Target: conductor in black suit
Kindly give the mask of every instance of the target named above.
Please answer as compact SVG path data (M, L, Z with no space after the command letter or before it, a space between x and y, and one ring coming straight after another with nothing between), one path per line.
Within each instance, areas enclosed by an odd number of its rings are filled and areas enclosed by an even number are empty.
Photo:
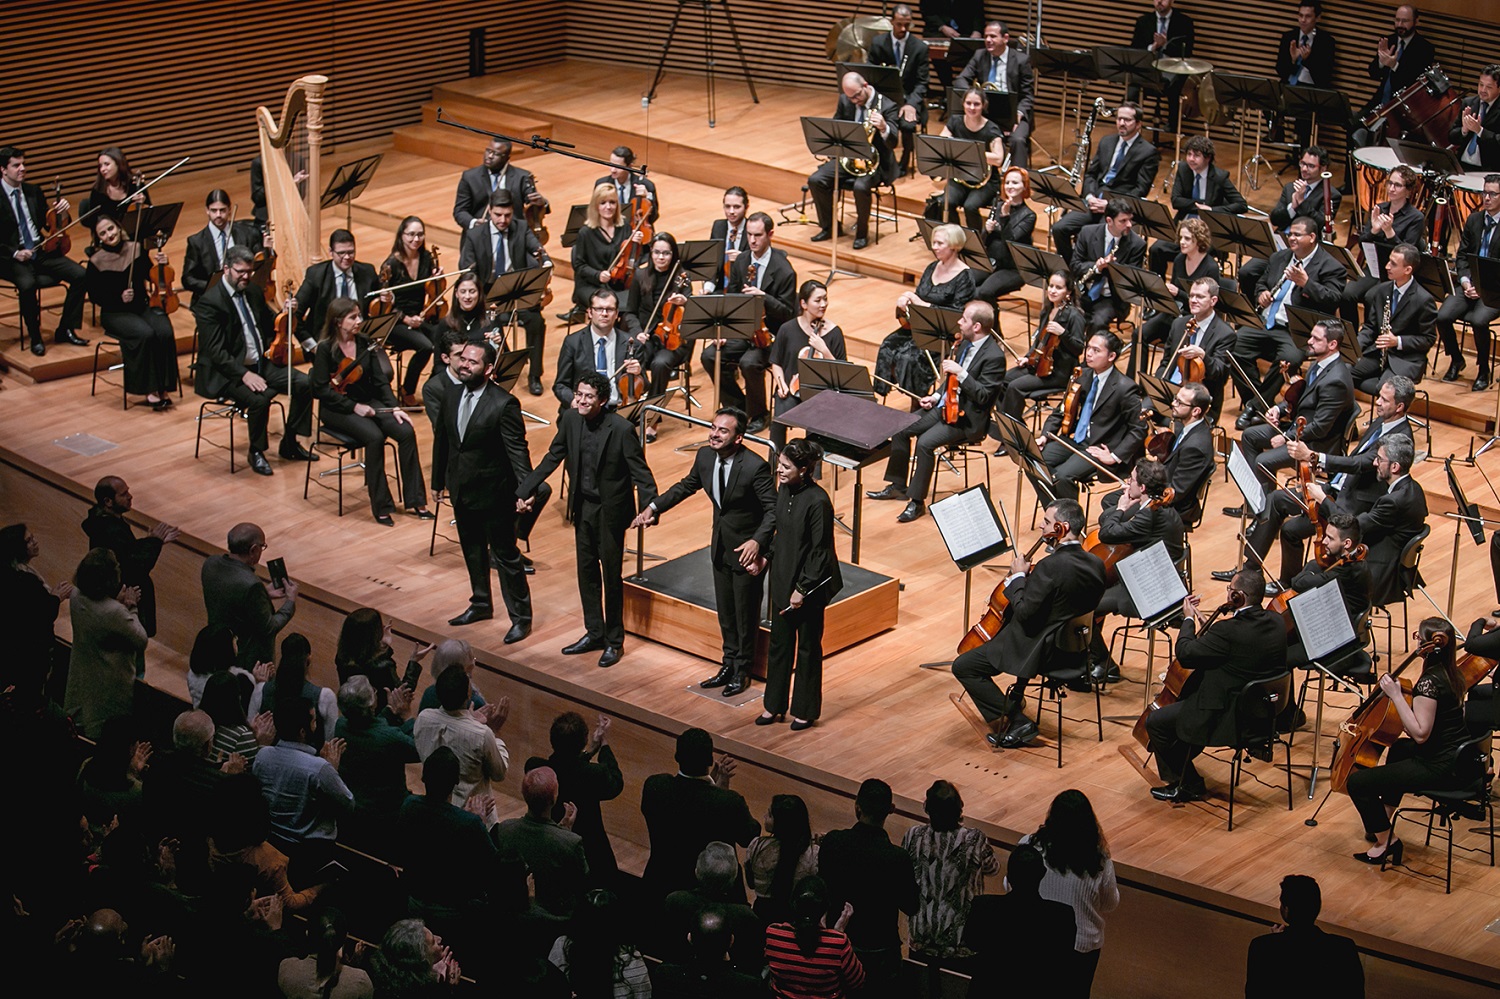
M30 337L32 354L43 356L46 348L41 337L41 309L37 286L37 279L44 276L67 285L67 294L55 339L57 343L88 344L74 332L82 324L85 293L85 269L58 250L41 249L49 205L38 185L24 183L26 173L25 152L14 146L2 146L0 150L0 193L7 203L0 211L0 279L15 285L22 323Z
M232 201L227 192L216 189L209 192L205 201L208 223L201 231L188 236L180 283L182 287L193 293L194 299L205 291L211 282L220 275L224 267L224 256L230 246L244 246L256 254L265 247L259 226L251 220L231 221Z
M873 188L893 181L896 176L896 161L893 149L898 131L895 119L899 112L894 102L880 94L858 74L851 72L842 77L841 92L833 119L861 123L870 134L873 153L867 153L866 160L873 156L873 168L867 175L855 176L842 165L831 160L823 163L809 177L808 184L815 206L819 229L810 239L815 243L832 238L835 171L839 173L839 190L852 192L856 211L853 248L859 250L868 246L868 227Z
M714 508L709 554L714 576L715 604L723 641L723 658L719 672L699 684L704 688L723 687L723 697L736 696L749 686L748 672L753 661L765 580L757 565L761 552L769 546L774 526L775 484L769 463L742 445L748 419L744 411L725 406L716 413L706 446L699 449L689 473L650 503L633 521L631 527L651 526L659 516L702 489Z
M1127 316L1130 304L1115 295L1113 284L1107 272L1107 265L1112 262L1138 267L1144 262L1147 247L1145 240L1133 231L1133 211L1126 202L1111 197L1105 205L1102 221L1084 227L1079 234L1070 266L1079 285L1080 305L1086 316L1086 328L1090 331L1105 329L1113 320Z
M1500 168L1500 65L1491 64L1480 71L1475 96L1463 99L1461 114L1450 127L1449 142L1459 153L1462 162L1469 171L1494 171Z
M1297 6L1297 26L1283 31L1278 40L1276 54L1276 75L1282 84L1329 89L1333 86L1336 41L1332 33L1317 26L1323 9L1320 0L1301 0ZM1296 118L1295 127L1296 146L1301 149L1308 144L1311 130L1311 117Z
M629 168L633 167L636 157L630 147L621 145L612 150L610 157L611 169L607 175L596 180L590 187L591 191L601 185L607 184L616 187L622 218L626 224L631 222L631 203L635 197L644 195L650 204L645 219L652 224L657 220L660 208L656 188L653 182L644 176L638 176L631 173Z
M1095 610L1106 589L1104 564L1098 557L1082 548L1080 541L1087 529L1082 507L1072 499L1056 499L1046 507L1041 527L1044 536L1063 524L1060 539L1049 543L1051 554L1033 566L1018 548L1003 586L1009 602L1001 631L980 647L961 654L951 668L991 729L985 740L995 748L1015 748L1036 737L1037 723L1023 715L1024 693L1028 680L1059 664L1054 657L1057 636L1070 620ZM993 678L1003 672L1016 676L1018 682L1003 694Z
M1150 50L1154 61L1166 58L1186 58L1192 55L1195 39L1194 22L1190 16L1174 9L1174 0L1153 0L1154 11L1139 15L1134 24L1129 48ZM1169 110L1168 131L1177 131L1181 91L1186 79L1184 75L1164 73L1162 77L1163 91L1168 96ZM1127 90L1127 100L1138 100L1139 88L1132 84Z
M868 58L872 64L899 68L904 99L896 116L897 125L901 132L902 150L899 170L902 175L909 173L915 134L924 130L928 120L927 95L930 72L930 57L927 42L911 32L913 16L909 5L902 3L891 9L891 32L877 36L870 44Z
M1080 406L1077 418L1068 436L1073 450L1057 441L1063 418L1061 403L1048 418L1038 442L1044 444L1042 456L1054 475L1057 496L1076 499L1079 484L1094 479L1100 466L1122 472L1130 467L1142 450L1146 428L1139 415L1141 407L1138 385L1114 367L1121 345L1118 337L1107 331L1099 331L1088 340L1079 381ZM1085 452L1093 461L1087 460L1074 451Z
M1387 267L1387 280L1376 285L1365 299L1365 321L1358 333L1362 356L1354 366L1352 374L1357 389L1372 396L1376 394L1383 379L1390 374L1404 375L1414 383L1420 382L1427 363L1427 353L1437 340L1436 328L1437 304L1435 299L1414 277L1415 267L1421 257L1421 251L1412 244L1400 244L1391 251Z
M532 471L519 402L511 394L489 380L496 357L495 346L487 342L466 345L453 363L459 383L442 395L434 428L432 485L439 498L446 490L454 509L459 538L471 584L470 607L448 623L457 627L493 617L490 571L493 556L511 625L503 640L508 644L522 640L531 632L532 610L528 581L516 540L515 521L521 505L514 500L517 483Z
M1287 969L1299 968L1296 992L1305 995L1355 997L1364 995L1364 974L1359 954L1353 939L1327 933L1314 924L1321 909L1321 894L1317 881L1312 877L1294 874L1282 878L1280 889L1280 912L1284 925L1251 940L1247 955L1247 969L1244 996L1248 999L1286 999L1288 992Z
M461 237L459 267L471 267L485 289L495 278L512 271L552 266L552 260L527 224L515 220L515 201L508 190L498 188L489 201L488 224L469 227ZM529 364L528 389L533 396L541 396L545 326L539 306L515 312L514 321L525 330ZM507 313L497 317L507 326L512 317Z
M492 139L483 152L483 164L464 171L460 178L455 197L453 216L460 228L466 230L486 223L491 195L498 190L506 190L511 193L514 205L524 208L530 205L548 206L548 200L538 192L533 174L526 169L508 164L512 153L512 142L501 139Z
M1184 618L1176 648L1178 662L1192 673L1177 702L1153 710L1145 724L1164 786L1151 789L1153 798L1182 804L1204 797L1205 784L1192 762L1205 746L1229 744L1235 732L1235 699L1248 683L1286 671L1287 633L1284 618L1262 607L1266 588L1265 578L1256 569L1239 572L1228 585L1228 608L1201 635L1196 630L1203 620L1199 612L1200 596L1191 594L1183 600Z
M1011 155L1011 164L1025 169L1029 163L1031 116L1034 100L1034 72L1026 52L1009 45L1009 33L1003 21L991 21L984 26L985 48L975 53L954 84L955 88L965 91L972 86L1016 95L1014 122L995 122L1006 134L1006 143Z
M1160 166L1160 151L1141 135L1142 123L1140 107L1127 101L1120 104L1113 115L1117 134L1100 137L1085 174L1082 192L1089 211L1071 210L1063 214L1052 228L1052 235L1059 254L1067 261L1072 261L1074 240L1086 225L1101 222L1107 205L1105 190L1140 198L1149 195Z
M611 389L606 378L593 371L583 374L575 387L573 407L561 413L556 434L545 457L517 487L518 511L530 508L539 485L565 460L571 486L569 498L582 611L587 631L581 639L561 649L566 656L602 650L598 666L609 667L621 660L624 635L622 569L625 531L634 514L655 499L658 491L638 437L625 419L604 409Z

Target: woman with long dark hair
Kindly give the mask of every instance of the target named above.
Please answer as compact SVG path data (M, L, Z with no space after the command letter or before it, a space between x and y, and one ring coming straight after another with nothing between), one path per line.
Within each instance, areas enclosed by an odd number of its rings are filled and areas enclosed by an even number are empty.
M307 677L312 652L310 642L302 634L294 632L283 637L280 659L270 679L255 688L246 716L254 719L261 711L274 711L277 704L284 698L301 698L316 714L318 729L309 736L308 744L319 750L326 738L331 737L338 718L336 696L332 690L312 683Z
M1008 369L1002 377L1002 393L1001 412L1019 419L1023 413L1028 393L1060 389L1068 383L1085 350L1087 341L1085 335L1086 318L1076 304L1077 291L1071 274L1065 270L1051 272L1044 293L1044 302L1027 353L1045 345L1050 337L1056 338L1050 354L1051 370L1046 376L1036 374L1040 365L1019 364Z
M237 676L225 671L210 675L199 706L214 722L213 750L215 759L226 759L230 754L239 753L247 763L253 762L259 746L254 733L250 727L240 695L240 681Z
M791 904L792 920L773 924L766 929L766 960L770 969L772 994L780 999L841 999L864 985L864 970L844 930L853 909L847 901L831 929L826 924L829 902L828 887L820 877L805 877L796 884Z
M452 286L449 311L443 322L449 330L454 331L464 343L482 343L495 327L495 321L488 315L479 278L471 272L458 277Z
M617 896L608 890L595 889L588 892L575 912L570 934L557 937L547 960L564 973L576 999L650 999L652 992L646 965L640 953L631 942L627 922L630 917Z
M807 280L798 290L799 315L782 325L771 348L770 365L775 415L783 415L800 403L800 392L793 390L794 383L800 391L799 362L806 357L847 361L847 352L843 331L836 325L829 325L826 318L829 302L828 285L816 280ZM785 445L787 429L784 424L773 422L768 434L777 450Z
M755 894L754 910L766 924L791 919L791 899L794 886L817 872L819 846L811 831L807 806L800 796L788 794L773 795L763 822L764 833L750 844L745 859L746 878Z
M1089 997L1103 942L1104 914L1114 910L1119 904L1119 893L1108 845L1089 800L1080 790L1069 789L1054 797L1043 825L1034 833L1022 838L1021 843L1031 843L1044 857L1046 868L1040 890L1041 897L1072 906L1077 924L1073 966L1062 970L1061 996Z
M124 151L119 146L109 146L101 150L97 158L97 171L94 185L79 207L80 218L95 208L117 206L122 212L132 205L143 207L151 205L150 192L141 190L145 182L143 177L132 168Z
M425 285L416 285L393 292L395 307L402 315L387 342L395 350L412 350L412 356L405 366L401 391L402 405L415 405L419 378L432 354L440 325L438 321L423 315L426 304ZM440 275L441 268L426 245L425 225L418 216L406 216L398 226L390 253L382 265L381 272L387 285L399 285Z
M97 245L86 266L85 283L88 296L99 310L99 321L106 334L119 342L124 368L124 389L127 394L143 395L155 411L164 410L174 405L170 394L178 385L177 346L172 323L161 307L151 306L147 284L148 273L154 265L166 263L167 257L161 250L147 251L140 243L129 238L111 209L89 217Z

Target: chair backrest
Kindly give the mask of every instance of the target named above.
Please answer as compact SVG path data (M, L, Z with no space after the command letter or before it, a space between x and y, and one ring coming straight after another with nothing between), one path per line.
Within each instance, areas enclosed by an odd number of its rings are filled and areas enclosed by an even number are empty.
M1210 455L1210 464L1197 488L1197 494L1198 516L1190 523L1185 525L1185 531L1191 532L1201 525L1206 510L1208 505L1207 501L1211 485L1218 467L1218 459L1216 454L1211 450Z
M1352 407L1340 436L1343 443L1343 450L1347 453L1349 447L1358 441L1361 435L1359 428L1359 419L1361 412L1361 408L1357 402Z
M1235 745L1243 745L1250 741L1274 735L1274 719L1291 703L1292 687L1292 676L1290 671L1285 671L1273 676L1248 682L1236 695L1233 709L1235 713Z
M1091 642L1094 613L1089 611L1072 619L1061 627L1053 639L1054 645L1058 652L1066 654L1075 654L1087 651Z
M1458 777L1465 781L1464 790L1473 792L1475 798L1487 792L1489 787L1488 744L1491 738L1491 732L1467 740L1459 745L1455 754L1455 772Z
M1406 543L1402 551L1400 562L1402 569L1410 571L1417 569L1419 564L1421 555L1425 540L1429 537L1431 530L1430 525L1424 524L1420 531Z

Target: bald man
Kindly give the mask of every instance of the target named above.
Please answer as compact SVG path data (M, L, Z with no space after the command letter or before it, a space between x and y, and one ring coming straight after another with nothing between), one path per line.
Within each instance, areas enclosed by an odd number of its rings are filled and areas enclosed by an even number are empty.
M521 860L535 879L537 905L558 917L570 917L587 885L588 869L581 836L570 830L577 810L568 802L561 823L552 820L552 811L558 795L557 775L550 767L542 766L529 771L523 779L521 789L528 810L524 816L500 822L493 836L503 860Z
M833 119L843 121L852 121L865 126L870 135L874 153L868 157L875 169L860 177L832 161L824 162L809 178L808 183L815 205L819 229L811 238L814 243L832 239L833 199L836 171L840 190L853 190L856 212L853 249L859 250L868 245L868 226L873 187L891 183L895 178L897 165L894 150L899 131L896 124L898 109L894 102L876 92L860 74L851 72L842 77L841 93Z

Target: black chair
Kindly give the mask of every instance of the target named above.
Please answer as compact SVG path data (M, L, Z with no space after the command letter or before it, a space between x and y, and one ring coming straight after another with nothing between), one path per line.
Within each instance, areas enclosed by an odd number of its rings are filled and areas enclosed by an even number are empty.
M1279 744L1284 748L1288 806L1289 812L1294 807L1291 783L1290 742L1277 732L1277 716L1290 704L1292 683L1290 670L1273 676L1249 682L1236 694L1232 708L1235 728L1233 739L1227 748L1232 749L1228 819L1228 830L1232 832L1236 791L1241 778L1244 764L1253 755L1267 762L1274 762L1274 745Z
M93 363L92 367L90 393L91 398L95 395L100 377L101 354L106 349L117 353L120 349L120 341L107 337L101 337L94 341ZM122 395L122 410L128 410L129 403L122 379L119 385ZM114 363L107 365L106 370L112 372L124 369L124 362L122 358ZM103 379L108 384L115 384L108 379Z
M1197 500L1200 514L1190 523L1184 523L1183 557L1179 567L1183 574L1189 591L1193 590L1191 533L1201 525L1205 513L1208 508L1208 497L1213 477L1214 467L1218 462L1216 458L1211 457L1211 466L1197 489Z
M1089 670L1087 654L1092 636L1093 612L1089 611L1067 622L1053 637L1047 669L1038 676L1037 709L1039 720L1045 699L1049 698L1055 703L1057 723L1057 767L1063 766L1063 716L1061 706L1062 700L1068 696L1068 684L1084 678ZM1102 743L1102 715L1099 689L1096 684L1092 690L1095 699L1097 738Z
M1487 745L1491 737L1488 733L1464 742L1457 749L1458 774L1468 782L1458 790L1425 790L1412 793L1416 797L1429 799L1430 805L1399 806L1391 817L1392 830L1398 817L1413 821L1413 815L1427 814L1426 844L1430 845L1435 823L1441 827L1447 840L1445 894L1451 893L1453 857L1453 817L1477 820L1488 820L1488 826L1482 830L1487 833L1489 845L1489 866L1495 866L1495 839L1493 802L1491 794L1492 775L1489 771ZM1468 852L1481 852L1467 847L1459 847Z
M1420 531L1406 543L1402 552L1393 591L1384 602L1372 609L1372 615L1383 617L1387 638L1387 658L1393 655L1393 614L1387 608L1390 603L1399 601L1403 616L1403 634L1410 633L1408 604L1414 590L1421 582L1419 567L1424 544L1431 532L1431 526L1425 523Z
M364 445L348 435L334 431L319 421L311 447L314 452L328 454L334 459L334 467L319 472L317 484L323 489L335 488L338 496L338 515L342 518L344 511L343 473L350 469L365 469L363 460L346 461L364 452ZM394 495L401 496L401 487L399 458L395 442L388 439L383 442L389 454L388 468L394 470L396 482ZM310 484L314 484L311 474L312 461L305 462L304 499L309 499ZM337 476L336 488L327 486L320 480L329 475Z
M247 418L247 411L238 403L228 397L219 397L212 399L207 399L201 403L196 421L195 446L194 459L200 456L201 445L206 442L212 447L228 451L230 456L230 470L233 475L240 469L236 468L234 431L236 419ZM229 428L229 444L226 446L204 436L204 422L211 420L227 420ZM272 400L271 407L281 411L283 427L286 419L284 407L280 401Z

